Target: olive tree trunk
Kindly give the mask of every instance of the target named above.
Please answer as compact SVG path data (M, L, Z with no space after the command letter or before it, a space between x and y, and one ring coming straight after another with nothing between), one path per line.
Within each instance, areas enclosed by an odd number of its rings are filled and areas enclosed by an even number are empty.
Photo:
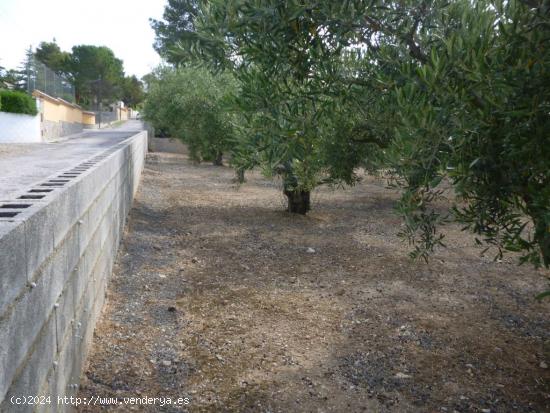
M301 214L305 215L310 209L310 191L292 190L284 190L284 193L288 200L288 212Z
M213 165L216 166L223 166L223 154L221 151L217 153L216 156L213 161Z
M240 168L236 169L236 178L237 182L241 184L245 182L246 182L245 175L245 171L246 170Z

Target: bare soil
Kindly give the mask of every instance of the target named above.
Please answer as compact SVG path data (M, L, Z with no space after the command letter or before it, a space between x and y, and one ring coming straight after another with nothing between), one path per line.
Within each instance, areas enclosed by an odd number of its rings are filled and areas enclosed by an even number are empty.
M451 225L446 240L448 247L436 253L428 264L408 259L409 246L397 236L402 223L392 210L397 194L386 188L384 182L369 177L353 188L344 190L320 189L313 194L313 210L307 217L284 213L284 200L278 185L255 173L247 174L248 182L240 187L233 183L234 172L229 168L193 164L182 154L150 153L110 286L107 305L97 328L79 396L191 397L190 405L183 407L134 407L136 411L259 412L550 412L550 301L536 302L533 296L549 287L549 272L516 265L516 256L495 263L490 252L483 257L472 236ZM108 410L129 411L129 406L112 407ZM89 407L80 411L98 411Z

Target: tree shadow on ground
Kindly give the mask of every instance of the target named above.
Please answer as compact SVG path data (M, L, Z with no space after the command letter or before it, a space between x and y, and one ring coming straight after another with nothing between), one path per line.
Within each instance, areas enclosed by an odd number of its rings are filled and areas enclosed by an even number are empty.
M317 209L307 217L286 214L270 200L277 190L264 185L262 179L252 176L244 192L253 198L244 206L239 200L239 192L217 184L230 182L230 171L173 162L159 163L160 174L146 174L141 193L131 213L130 223L113 281L109 307L100 327L87 375L104 384L98 388L91 380L84 393L109 389L150 396L183 394L192 396L191 411L393 411L397 412L468 411L543 411L549 408L549 373L538 365L547 356L542 345L549 340L548 303L535 303L533 295L545 287L545 281L531 270L480 258L477 250L440 251L429 264L409 261L407 247L397 239L396 217L392 213L394 194L384 195L378 187L367 184L343 195L326 192L319 195ZM452 233L454 243L463 245L468 240L459 231ZM173 178L170 188L162 185L163 174ZM200 185L185 180L196 175L203 177Z

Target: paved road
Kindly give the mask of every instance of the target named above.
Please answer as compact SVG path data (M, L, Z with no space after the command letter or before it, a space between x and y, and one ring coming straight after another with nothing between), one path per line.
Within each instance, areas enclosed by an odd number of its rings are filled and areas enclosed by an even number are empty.
M116 144L142 130L142 123L138 121L128 121L119 128L113 129L86 131L78 137L55 143L39 143L26 145L24 154L0 154L0 201L13 200L16 195L27 188L57 172L75 165Z

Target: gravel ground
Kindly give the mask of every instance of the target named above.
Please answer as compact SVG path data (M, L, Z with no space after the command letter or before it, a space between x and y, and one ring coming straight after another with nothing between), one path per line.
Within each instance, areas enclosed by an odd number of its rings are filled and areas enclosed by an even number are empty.
M397 194L384 188L384 183L367 177L355 188L344 190L319 189L313 196L313 211L306 217L283 213L284 200L277 185L255 173L249 174L247 183L239 187L232 182L233 172L228 168L192 164L181 154L150 153L140 191L137 195L111 282L106 307L97 328L79 396L191 397L187 407L161 406L134 408L138 411L259 412L550 412L550 300L539 304L532 297L549 286L549 273L516 266L514 256L495 263L490 255L482 256L472 237L451 226L448 230L447 249L437 252L428 264L408 260L408 246L397 237L401 223L391 210ZM133 410L126 405L104 409L120 411ZM101 409L86 407L80 411L97 411Z
M40 147L41 143L35 144L31 143L27 144L2 143L0 144L0 159L5 159L9 157L22 155L32 151Z

